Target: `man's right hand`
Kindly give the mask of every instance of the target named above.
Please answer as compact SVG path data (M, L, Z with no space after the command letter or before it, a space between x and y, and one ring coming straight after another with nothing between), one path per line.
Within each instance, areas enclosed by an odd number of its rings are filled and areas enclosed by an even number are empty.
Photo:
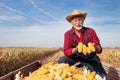
M78 46L76 46L76 47L72 49L72 54L74 54L78 52Z

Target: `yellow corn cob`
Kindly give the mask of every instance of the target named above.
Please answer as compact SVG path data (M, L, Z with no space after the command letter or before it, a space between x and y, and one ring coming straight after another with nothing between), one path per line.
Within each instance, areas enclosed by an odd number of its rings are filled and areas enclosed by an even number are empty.
M96 80L96 78L91 79L94 80Z
M54 80L49 77L45 77L45 78L38 79L41 80ZM34 78L33 80L35 80Z
M94 70L87 78L87 80L91 80L95 78L96 72Z
M48 76L44 74L44 75L39 76L38 74L39 78L44 78Z
M77 69L73 71L77 74L79 73L79 70Z
M63 71L63 69L61 68L57 70L58 75L61 76L61 75Z
M62 79L66 78L68 71L66 70L64 70L61 76Z
M65 78L65 80L72 80L72 77L67 77L69 78Z
M92 52L95 52L95 48L91 42L90 43L89 41L88 46Z
M69 66L69 64L64 64L63 68L68 68Z
M72 71L70 72L75 73L76 67L77 66L71 66Z
M87 49L87 54L90 54L92 52L88 46Z
M55 76L54 73L54 69L51 69L50 71L50 75L49 76L50 80L53 80Z
M72 71L72 68L70 67L67 68L68 71Z
M39 75L45 74L49 72L48 69L44 69L38 72L36 73ZM32 73L32 75L33 75L33 74Z
M24 77L24 80L29 80L29 77ZM20 80L21 80L21 79L20 78Z
M61 65L57 64L52 65L55 67L53 68L57 68L55 69L59 68L59 66Z
M72 67L71 65L71 67L74 71L77 67L73 65Z
M83 44L84 43L80 42L78 44L78 52L81 53L83 49Z
M83 46L83 54L86 55L87 53L87 48L85 44Z
M32 73L27 77L22 78L19 80L86 80L84 79L89 80L95 80L95 76L96 72L90 72L90 70L87 70L87 74L83 74L83 72L78 70L76 66L69 66L69 65L64 63L58 64L54 65L56 64L52 64L50 63L45 65L47 65L47 66L40 68ZM50 69L48 65L52 66Z
M74 78L78 80L85 80L85 75L75 74L74 73L73 78Z
M90 69L89 71L88 69L87 72L86 76L89 77L91 73Z

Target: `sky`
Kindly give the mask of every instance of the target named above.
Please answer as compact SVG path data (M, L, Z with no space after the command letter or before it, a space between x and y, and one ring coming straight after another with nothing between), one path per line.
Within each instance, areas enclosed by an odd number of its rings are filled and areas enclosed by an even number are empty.
M84 23L84 26L93 28L96 32L98 37L99 37L101 45L104 47L120 47L120 0L0 0L0 47L63 47L64 41L64 33L69 30L71 29L72 25L68 22L66 20L66 16L70 15L71 14L73 10L79 10L83 13L87 13L87 16Z

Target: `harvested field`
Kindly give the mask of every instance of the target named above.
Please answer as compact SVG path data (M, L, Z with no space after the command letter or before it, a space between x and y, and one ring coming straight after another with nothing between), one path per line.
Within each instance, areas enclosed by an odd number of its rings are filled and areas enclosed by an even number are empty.
M11 71L13 71L32 62L36 60L42 60L47 57L52 55L57 52L58 52L58 49L56 48L0 48L0 76L4 75L10 72Z
M19 68L32 62L36 60L49 61L57 61L57 60L59 57L64 55L63 52L64 51L61 51L57 48L0 48L0 66L1 64L0 69L0 76L2 76L10 72L11 71L13 71ZM120 62L119 64L120 56L120 49L118 48L104 48L102 54L98 54L98 55L100 58L102 62L109 64L112 66L114 66L116 68L120 68Z

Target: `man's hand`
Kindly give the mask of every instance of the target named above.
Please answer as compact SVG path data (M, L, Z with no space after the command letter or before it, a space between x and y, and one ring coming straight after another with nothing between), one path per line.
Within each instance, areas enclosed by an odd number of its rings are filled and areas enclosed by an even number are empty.
M95 45L94 44L96 54L98 52L100 52L100 47L99 47Z
M72 54L74 54L78 52L78 46L76 46L76 47L72 49Z
M84 55L91 54L91 53L96 51L96 49L94 45L96 44L92 44L90 41L88 44L88 46L87 46L81 42L79 42L78 47L78 51L79 53L83 53Z
M88 46L92 52L95 52L96 50L94 45L96 44L90 42L89 41Z
M100 47L96 46L95 43L92 43L92 44L95 48L95 52L98 53L96 52L100 52Z

